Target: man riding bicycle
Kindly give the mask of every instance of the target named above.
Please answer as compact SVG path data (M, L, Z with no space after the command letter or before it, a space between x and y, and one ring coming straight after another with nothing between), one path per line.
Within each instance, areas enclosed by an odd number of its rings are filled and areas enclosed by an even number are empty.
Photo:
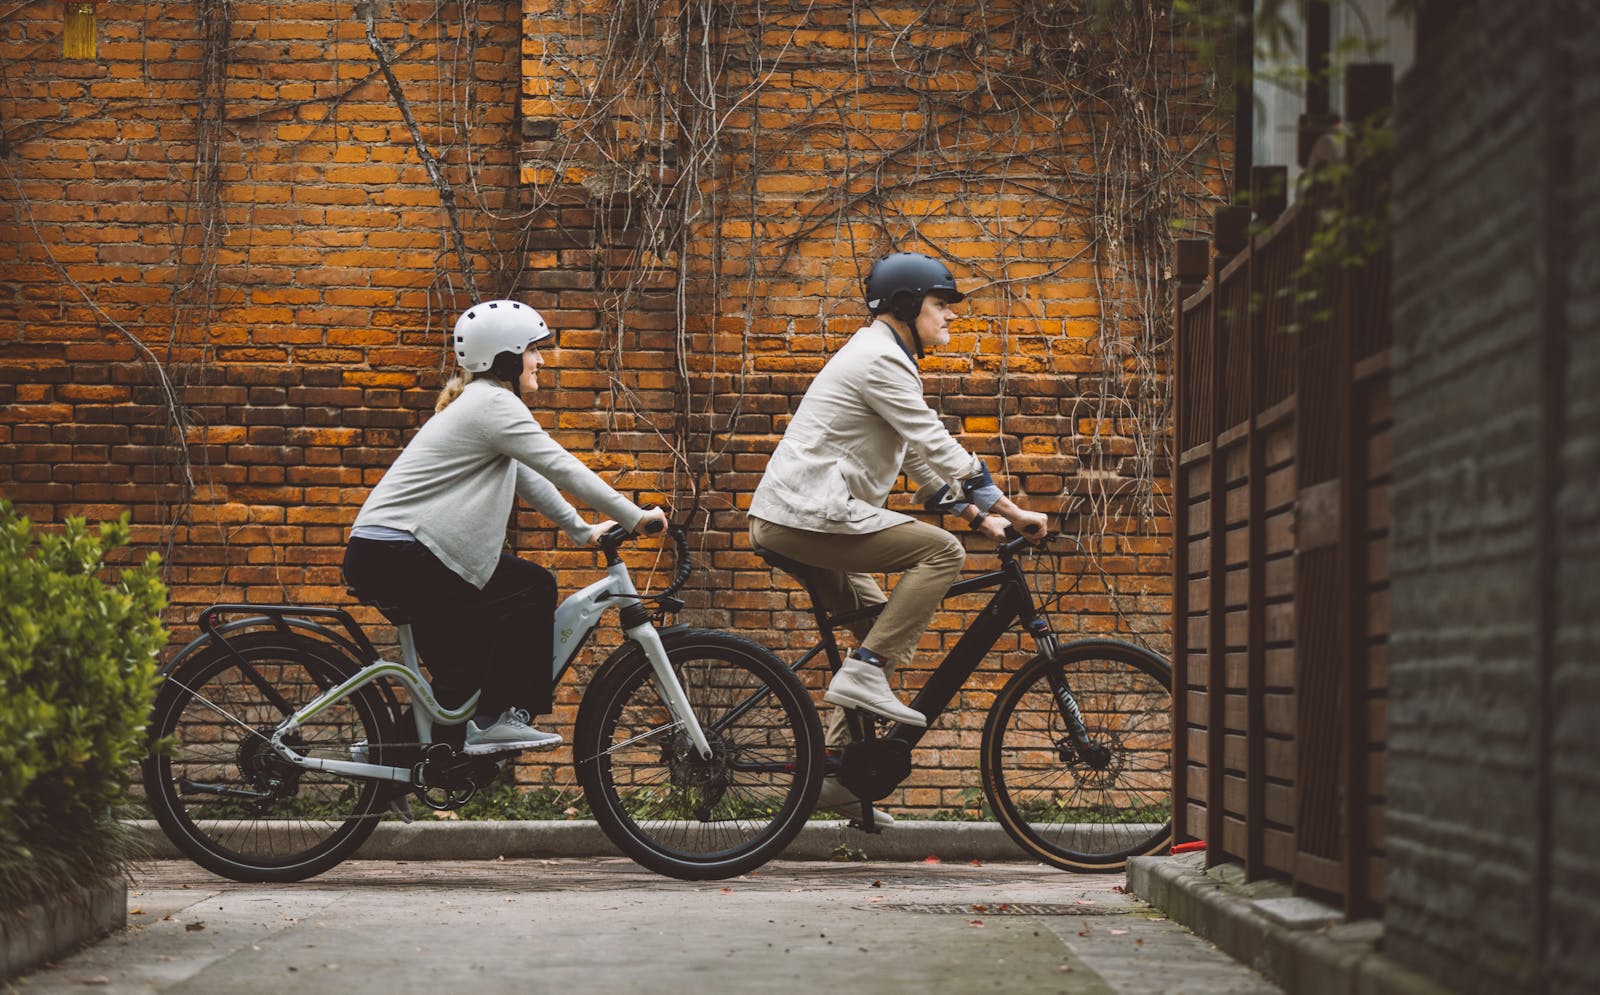
M876 619L853 629L858 644L830 683L823 700L838 706L828 720L827 745L840 748L849 740L843 709L856 707L912 726L926 726L926 717L902 703L888 685L887 675L910 658L943 596L960 573L966 554L960 542L945 530L883 507L902 471L917 485L916 498L931 510L943 510L965 519L973 530L999 540L1008 523L1030 538L1043 538L1048 528L1045 515L1020 508L999 491L983 462L956 442L924 398L918 362L927 350L948 344L954 305L964 299L947 267L928 255L901 252L875 262L866 282L866 304L872 320L829 360L810 385L771 458L752 499L748 524L753 544L813 568L815 587L835 614L884 603ZM826 781L816 807L825 810L859 801L832 776ZM871 573L904 572L887 601Z

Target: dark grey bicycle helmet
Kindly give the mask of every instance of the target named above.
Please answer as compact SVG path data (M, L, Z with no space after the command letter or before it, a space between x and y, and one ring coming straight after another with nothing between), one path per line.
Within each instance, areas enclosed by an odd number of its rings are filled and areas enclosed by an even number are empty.
M963 300L966 296L957 290L954 277L942 262L924 254L909 252L898 252L883 257L874 264L866 280L865 291L866 304L872 315L888 312L898 319L909 324L914 322L921 308L923 299L928 293L938 292L951 304Z

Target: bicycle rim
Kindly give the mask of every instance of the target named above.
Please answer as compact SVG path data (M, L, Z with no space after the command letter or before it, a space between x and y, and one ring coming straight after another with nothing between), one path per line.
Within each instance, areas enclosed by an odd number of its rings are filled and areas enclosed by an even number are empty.
M381 784L288 765L274 755L267 738L287 714L247 673L246 664L220 652L181 667L161 687L151 724L151 742L165 745L146 759L144 775L147 800L164 831L182 851L211 871L242 881L296 881L328 870L353 851L375 829ZM376 752L370 744L380 743L380 706L370 688L363 688L315 714L288 740L296 751L308 757L350 761ZM295 710L314 699L341 677L341 670L302 646L265 633L266 639L243 636L232 641L250 668Z
M651 669L640 652L623 657L596 677L580 713L577 754L580 780L598 821L619 848L641 864L662 874L687 879L721 878L744 873L776 855L799 832L820 787L822 753L820 724L802 685L784 666L759 647L723 633L670 643L668 656L714 752L710 762L699 757L657 693Z
M1036 657L1009 681L997 699L985 729L982 753L984 786L992 806L1006 831L1022 846L1046 862L1066 869L1112 871L1123 868L1128 858L1162 850L1170 839L1172 718L1169 669L1163 661L1131 645L1096 641L1064 647L1052 661ZM1091 749L1085 753L1070 739L1065 711L1054 691L1061 681L1069 689L1087 729Z

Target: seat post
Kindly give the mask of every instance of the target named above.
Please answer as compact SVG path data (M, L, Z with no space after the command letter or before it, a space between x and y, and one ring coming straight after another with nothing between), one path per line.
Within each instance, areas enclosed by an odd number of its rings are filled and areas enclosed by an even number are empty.
M411 624L407 621L395 625L396 637L402 652L403 664L416 675L423 684L428 684L420 669L420 660L416 647ZM427 710L413 701L412 712L420 744L428 744L432 742L432 720Z
M420 659L416 649L412 629L410 623L400 623L395 626L395 633L402 652L403 664L418 676L422 676L420 668Z
M842 667L843 661L834 632L836 625L834 618L823 606L811 576L812 568L759 545L753 545L753 550L772 566L788 574L798 582L808 595L812 614L828 658L830 670L835 673Z

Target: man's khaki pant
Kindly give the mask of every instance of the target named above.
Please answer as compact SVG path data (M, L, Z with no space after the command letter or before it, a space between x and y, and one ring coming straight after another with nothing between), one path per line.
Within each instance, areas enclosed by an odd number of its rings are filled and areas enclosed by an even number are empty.
M870 534L835 534L796 529L750 517L749 532L754 544L814 568L809 579L831 615L888 601L869 629L866 621L850 626L858 643L886 660L885 675L910 658L945 594L959 576L966 554L960 542L946 530L915 520ZM834 708L828 718L826 742L833 747L849 742L842 709ZM870 574L904 571L887 599Z

